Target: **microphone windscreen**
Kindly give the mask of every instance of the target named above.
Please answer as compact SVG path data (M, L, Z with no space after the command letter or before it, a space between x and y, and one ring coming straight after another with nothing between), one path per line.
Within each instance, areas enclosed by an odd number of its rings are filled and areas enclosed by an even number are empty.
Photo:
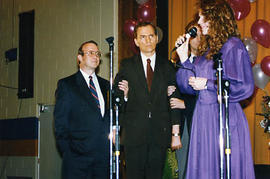
M188 32L189 35L194 38L197 36L197 28L196 27L192 27Z

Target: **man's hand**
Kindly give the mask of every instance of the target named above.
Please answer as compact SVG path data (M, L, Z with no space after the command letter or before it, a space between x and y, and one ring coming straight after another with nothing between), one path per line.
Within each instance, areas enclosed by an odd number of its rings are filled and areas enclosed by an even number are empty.
M168 96L170 96L175 92L176 88L175 86L168 86L167 93Z
M183 147L182 146L182 145L180 136L172 136L171 147L172 150L177 150Z
M183 100L176 98L171 98L170 101L170 105L171 109L185 109L185 104Z
M180 131L179 133L180 129L180 125L176 125L178 124L172 126L172 135L171 146L172 150L177 150L183 147L182 146L180 135ZM176 134L177 134L177 136L173 136Z
M118 85L119 89L123 91L124 93L124 97L128 98L128 90L129 92L128 81L126 80L122 80L122 81L118 83Z

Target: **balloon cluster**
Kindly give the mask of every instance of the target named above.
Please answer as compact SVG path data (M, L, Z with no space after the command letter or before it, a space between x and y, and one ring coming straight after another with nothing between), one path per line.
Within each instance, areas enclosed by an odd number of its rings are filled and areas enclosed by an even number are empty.
M261 45L266 48L270 48L270 25L267 21L260 19L258 19L252 24L251 29L251 35L254 40ZM260 66L259 64L253 66L253 72L255 85L261 89L264 89L268 82L270 78L270 56L267 56L262 59ZM257 58L253 56L255 56L257 49L254 48L255 45L251 45L255 42L251 42L249 38L249 43L245 44L248 51L250 55L251 61L254 65Z
M137 18L135 18L127 19L124 24L124 32L128 37L130 41L129 46L133 53L138 54L139 52L139 50L135 44L133 39L133 35L135 27L139 22L151 22L154 20L155 16L155 10L153 6L153 0L136 0L139 6L137 10ZM162 30L158 27L157 27L159 43L162 39L162 35L163 36Z
M246 37L243 40L244 43L249 55L251 63L253 67L252 67L254 78L255 86L261 89L264 89L268 82L270 78L270 56L267 56L262 59L261 64L256 64L257 52L257 43L261 45L266 48L270 48L270 24L266 21L262 19L258 19L252 24L251 29L251 34L252 38ZM250 3L257 1L255 0L228 0L229 5L230 5L234 12L235 19L237 20L241 20L246 17L249 13L251 8Z

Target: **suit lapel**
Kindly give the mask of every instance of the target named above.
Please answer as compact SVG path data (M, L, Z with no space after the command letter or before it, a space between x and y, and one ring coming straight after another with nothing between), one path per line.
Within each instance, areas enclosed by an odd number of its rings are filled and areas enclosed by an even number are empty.
M142 60L140 55L137 56L136 55L134 59L135 63L135 74L137 74L138 84L142 86L143 90L148 92L149 93L146 79L144 70Z
M156 56L155 68L154 69L154 74L152 82L151 90L150 94L151 98L155 97L152 95L159 95L159 92L158 92L160 88L161 80L163 80L162 67L163 66L162 63L161 59Z
M76 79L77 85L79 89L80 93L81 94L83 99L85 99L88 103L90 105L100 113L100 109L97 107L96 102L93 96L91 95L90 90L84 78L83 77L83 76L79 70L76 75Z

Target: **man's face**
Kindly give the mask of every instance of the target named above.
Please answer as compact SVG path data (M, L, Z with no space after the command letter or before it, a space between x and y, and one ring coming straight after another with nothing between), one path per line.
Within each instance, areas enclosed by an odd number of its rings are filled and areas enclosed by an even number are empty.
M79 65L81 69L94 70L99 66L100 62L100 53L98 48L95 44L91 43L88 43L83 46L82 50L84 54L85 55L78 55L78 60L79 58L80 63Z
M153 27L150 25L146 25L148 26L139 27L137 30L137 36L134 40L136 45L144 55L149 56L153 55L155 51L156 45L158 41L158 38L154 31Z

